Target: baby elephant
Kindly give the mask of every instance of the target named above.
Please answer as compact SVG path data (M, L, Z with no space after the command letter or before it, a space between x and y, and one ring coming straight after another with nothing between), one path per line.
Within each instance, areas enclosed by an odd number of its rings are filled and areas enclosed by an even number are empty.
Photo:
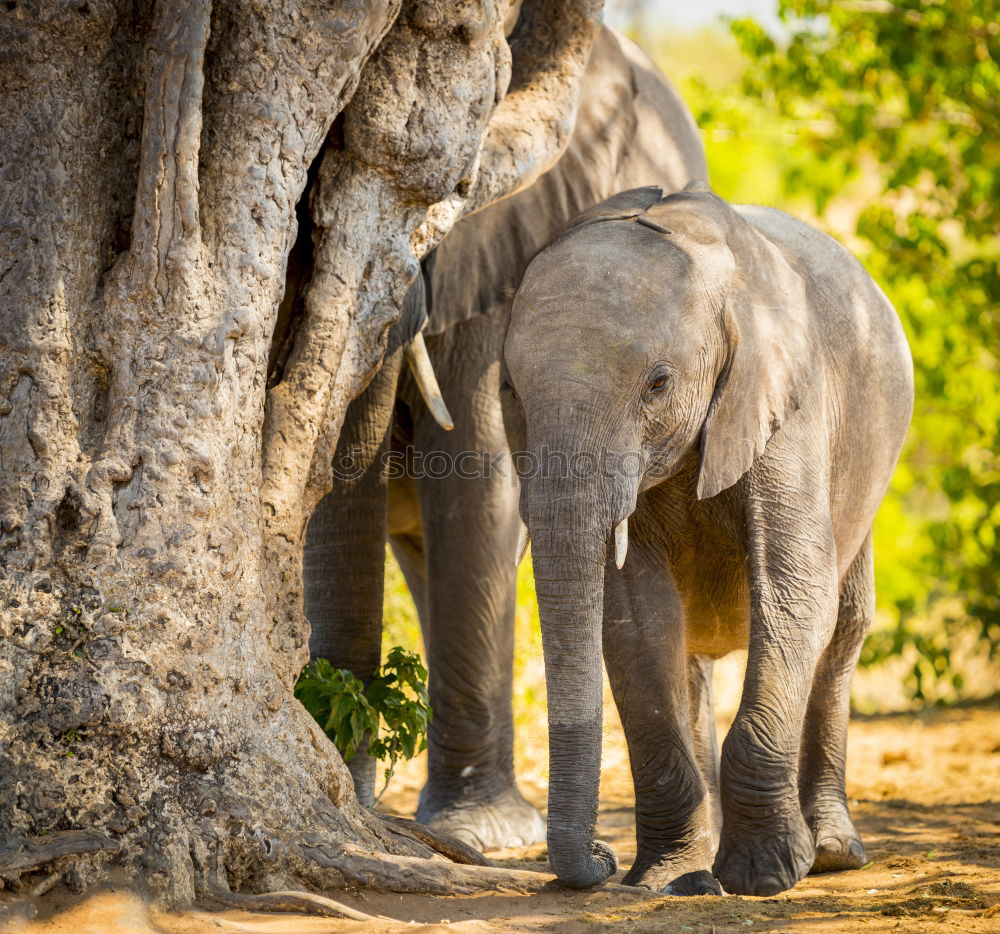
M728 205L697 183L664 199L657 187L627 191L586 212L531 262L513 304L506 346L505 416L522 473L521 511L532 545L547 677L550 742L548 845L552 868L565 883L581 887L602 882L616 870L615 854L595 837L601 753L601 649L628 740L636 796L637 858L624 881L668 892L772 895L789 888L811 871L858 868L866 857L846 804L845 761L850 681L873 610L872 520L898 457L913 405L912 365L903 332L892 306L855 259L833 240L776 209ZM750 650L741 704L717 766L709 699L696 662L742 648Z

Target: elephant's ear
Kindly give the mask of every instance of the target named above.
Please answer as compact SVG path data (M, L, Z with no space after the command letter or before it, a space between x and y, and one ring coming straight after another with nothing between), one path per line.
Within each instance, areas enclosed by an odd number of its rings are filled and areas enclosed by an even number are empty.
M655 204L636 221L662 233L690 257L708 299L715 304L723 322L727 357L716 384L701 435L701 459L697 490L699 499L708 498L735 484L761 454L772 435L797 408L808 381L810 365L807 304L803 280L785 258L780 249L738 210L717 197L704 182L696 181Z
M809 329L804 282L775 245L739 216L729 230L727 240L738 267L727 291L723 315L728 354L715 388L701 436L701 458L697 489L699 499L709 498L735 484L760 456L771 437L799 406L810 378Z
M663 196L662 188L655 186L648 186L625 191L615 195L579 214L565 226L553 240L553 242L574 231L597 222L620 220L626 220L637 217L659 202Z

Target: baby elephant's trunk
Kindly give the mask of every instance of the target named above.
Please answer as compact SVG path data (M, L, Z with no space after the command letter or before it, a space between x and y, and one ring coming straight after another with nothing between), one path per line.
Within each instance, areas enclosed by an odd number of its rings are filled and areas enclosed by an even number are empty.
M548 812L548 846L550 863L561 881L578 888L602 883L618 869L613 850L595 839L601 762L602 714L602 633L605 566L614 528L633 506L623 507L621 486L599 478L526 481L524 504L532 545L532 556L543 641L547 685L550 753Z

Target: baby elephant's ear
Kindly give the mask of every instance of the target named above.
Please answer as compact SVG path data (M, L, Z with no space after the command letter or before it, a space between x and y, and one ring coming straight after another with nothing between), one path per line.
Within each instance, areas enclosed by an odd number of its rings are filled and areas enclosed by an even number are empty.
M648 186L622 192L592 207L578 215L563 228L555 240L571 232L596 222L619 220L626 220L640 215L662 199L662 189L656 186Z
M723 315L729 354L718 379L702 431L701 458L697 490L698 499L709 498L736 483L763 452L770 438L800 405L812 371L808 310L804 283L775 246L742 220L747 229L730 244L739 270L732 280Z
M689 192L699 192L703 193L714 194L709 184L702 180L692 180L686 184L683 190Z

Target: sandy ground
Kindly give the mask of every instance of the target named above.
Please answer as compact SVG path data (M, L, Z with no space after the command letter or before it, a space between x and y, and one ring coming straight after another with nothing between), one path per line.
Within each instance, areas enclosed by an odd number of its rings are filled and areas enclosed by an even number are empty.
M859 871L806 878L789 892L775 898L707 897L679 899L614 891L573 892L553 886L530 895L509 894L443 898L334 892L330 896L384 921L358 922L237 911L169 913L156 912L134 896L114 892L96 893L83 901L55 892L32 904L0 900L0 931L27 934L76 934L242 932L257 934L312 934L355 931L550 932L569 934L586 931L769 932L1000 932L1000 703L979 707L856 719L850 735L849 788L855 817L868 850L870 863ZM614 846L625 868L634 854L632 792L624 743L612 711L606 731L600 834ZM524 791L539 806L545 800L544 741L535 729L522 730L520 766L527 764ZM421 762L409 763L384 799L388 809L411 815L421 779ZM545 871L544 845L522 850L497 852L490 856L499 865Z

